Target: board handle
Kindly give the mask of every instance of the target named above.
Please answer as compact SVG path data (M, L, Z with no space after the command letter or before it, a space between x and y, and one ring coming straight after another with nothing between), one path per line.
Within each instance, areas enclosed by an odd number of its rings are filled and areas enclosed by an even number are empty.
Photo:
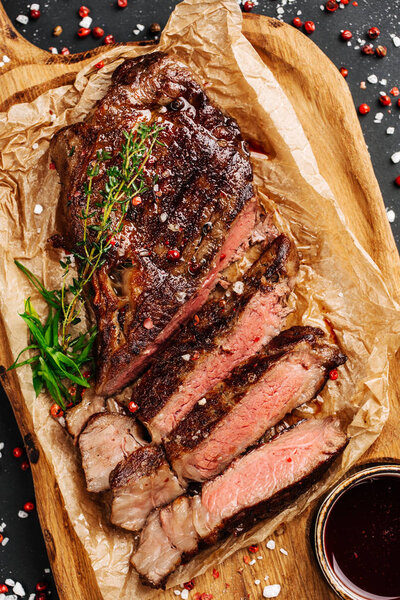
M0 2L0 59L4 64L0 72L3 73L17 65L36 63L46 63L49 56L47 52L33 45L20 34L11 22L7 14L1 1ZM8 57L11 61L7 62L2 61L4 56Z

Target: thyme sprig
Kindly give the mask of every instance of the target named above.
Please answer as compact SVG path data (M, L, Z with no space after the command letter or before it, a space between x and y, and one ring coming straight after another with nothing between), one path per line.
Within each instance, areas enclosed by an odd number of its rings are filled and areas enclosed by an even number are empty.
M82 367L90 362L94 368L93 347L97 332L95 326L76 336L71 329L81 321L80 316L84 306L84 291L96 271L106 262L108 253L115 243L114 238L122 231L125 218L132 200L141 196L148 190L144 175L144 168L156 144L162 144L158 139L162 126L155 123L148 125L140 123L130 131L124 131L124 142L119 153L119 162L105 168L105 185L94 203L94 181L100 174L101 166L113 157L105 150L99 152L87 168L87 178L83 187L86 202L79 217L82 221L82 239L72 253L59 263L63 270L61 290L48 290L32 272L19 262L14 262L45 300L48 307L47 316L43 324L29 298L25 301L24 312L20 315L28 326L30 337L28 346L22 350L8 371L27 364L31 365L34 388L37 396L44 388L48 391L56 403L64 410L69 403L75 402L76 394L69 389L67 382L89 388L89 383L82 373ZM18 363L22 354L28 350L35 351L35 355ZM77 267L77 276L70 277L75 258Z

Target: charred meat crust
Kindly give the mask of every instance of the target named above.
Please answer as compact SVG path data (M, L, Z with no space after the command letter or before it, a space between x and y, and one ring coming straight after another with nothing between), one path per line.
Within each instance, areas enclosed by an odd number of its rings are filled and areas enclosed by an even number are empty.
M194 449L205 440L215 427L231 409L233 404L237 404L248 391L249 384L254 384L270 369L280 360L290 356L299 346L305 343L318 355L321 367L324 371L324 376L318 389L314 391L313 398L322 390L329 376L329 372L346 361L346 356L335 347L321 341L324 335L323 331L319 328L295 326L285 331L274 338L264 350L236 368L228 379L216 385L214 389L206 395L206 403L202 406L197 403L190 413L182 420L171 434L165 444L168 458L172 462L179 457L182 451Z
M201 355L210 351L217 347L221 336L226 334L233 326L248 303L257 291L262 290L267 291L279 282L293 280L298 271L298 257L294 246L287 236L280 234L268 247L257 262L256 261L242 279L244 286L244 293L240 295L233 293L227 299L224 292L216 290L198 313L198 320L191 320L176 333L156 362L150 368L133 386L132 398L139 406L137 417L145 423L149 422L156 415L182 383L187 373L196 368L196 361L184 361L181 356L190 355Z
M229 236L231 228L243 209L252 202L256 208L252 183L252 172L247 149L236 122L211 103L189 69L182 63L162 53L157 52L125 61L114 72L111 87L86 121L63 129L51 141L51 154L61 178L60 216L63 222L63 244L65 248L78 250L82 237L82 210L87 202L84 190L87 169L99 150L107 150L112 156L105 167L117 165L124 130L130 129L139 121L158 122L164 127L158 138L162 145L155 145L145 173L147 191L143 193L141 205L129 207L122 232L115 237L115 247L107 254L107 262L93 276L94 304L98 326L98 356L99 370L98 393L109 395L130 382L150 359L145 352L157 339L161 344L162 332L182 309L182 300L176 299L179 294L186 301L197 296L211 271L215 274L227 264L221 259L217 265L218 254ZM99 175L94 178L90 209L94 209L93 224L99 220L98 202L107 177L106 168L101 166ZM179 249L181 261L170 261L167 256L169 247ZM243 235L250 233L253 224L249 218L244 227ZM115 281L121 279L121 272L125 282L121 289L116 291ZM152 328L142 327L145 319L151 319ZM213 286L213 278L206 285ZM118 210L112 218L118 219Z
M125 486L127 482L133 478L137 480L152 474L162 465L166 463L166 458L162 449L160 446L149 445L139 448L118 464L110 474L110 485L111 489L116 490Z

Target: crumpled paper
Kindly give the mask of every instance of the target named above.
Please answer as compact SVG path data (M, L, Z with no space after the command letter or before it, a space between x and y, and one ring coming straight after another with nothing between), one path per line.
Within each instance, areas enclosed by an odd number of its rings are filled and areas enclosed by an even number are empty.
M389 412L388 389L389 356L397 349L400 331L399 308L389 294L378 268L347 228L335 198L319 171L311 148L293 108L274 77L241 32L241 12L235 0L185 0L175 9L161 37L159 49L175 55L193 69L212 99L237 120L246 139L255 141L265 152L252 152L252 162L261 200L274 213L278 227L293 237L302 257L299 281L291 301L296 308L288 323L320 326L329 334L333 328L341 348L349 357L336 382L328 384L322 394L322 414L339 414L352 439L340 461L321 482L277 518L260 524L250 532L206 552L179 569L170 581L170 586L185 581L250 543L263 540L281 521L291 519L356 461L380 434ZM112 72L126 58L154 51L153 46L133 47L121 46L102 54L106 66L99 71L95 68L96 58L79 72L74 83L47 92L30 103L16 105L0 116L0 258L0 306L13 355L27 344L27 329L17 313L23 310L23 299L31 295L35 306L45 308L15 264L15 258L24 262L35 273L43 276L46 285L57 287L60 281L59 255L45 242L57 229L56 214L60 180L57 173L49 168L49 141L58 128L83 120L106 91ZM105 600L146 599L157 593L142 586L128 562L134 545L132 535L108 525L101 503L87 493L77 451L66 433L49 415L49 399L44 395L35 400L29 367L17 371L26 403L32 415L37 436L53 467L71 520L88 554ZM34 214L37 202L45 208L41 215Z

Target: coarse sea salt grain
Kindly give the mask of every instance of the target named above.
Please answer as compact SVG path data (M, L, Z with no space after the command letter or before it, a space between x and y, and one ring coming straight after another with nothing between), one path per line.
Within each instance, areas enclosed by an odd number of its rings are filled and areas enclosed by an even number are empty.
M379 79L379 83L384 86L388 85L387 84L387 79L384 78L380 80Z
M9 541L9 538L8 537L4 537L1 544L3 547L6 546Z
M392 223L395 221L395 213L392 209L388 209L390 210L387 210L387 217L389 222Z
M139 31L143 31L145 28L143 24L137 24L137 29L139 29Z
M396 47L400 47L400 37L396 36L395 35L392 39L393 43L395 46Z
M6 55L4 55L2 59L3 62L5 63L9 63L11 59Z
M4 449L4 442L0 442L0 451Z
M181 596L182 600L187 600L189 597L189 590L185 589L183 589L181 593Z
M233 284L232 289L233 289L235 293L239 294L239 295L243 293L244 289L244 284L242 281L238 281Z
M16 21L24 25L28 24L29 20L29 18L25 15L24 15L21 14L16 17Z
M40 5L38 3L34 3L30 5L30 10L38 10L40 9Z
M274 585L269 585L264 587L263 593L263 597L266 598L274 598L278 596L281 590L281 586L278 584L272 584Z
M392 135L394 133L395 129L394 127L389 127L386 129L386 133L389 135Z
M8 586L12 587L14 586L16 582L10 578L9 578L5 580L5 584Z
M34 214L39 215L43 212L43 206L39 204L36 204L34 208Z
M204 398L201 398L198 402L198 403L200 406L204 406L205 405L207 401L206 398L202 397Z
M21 583L17 582L14 586L13 588L13 592L19 596L23 597L24 595L25 597L25 591Z
M133 29L133 31L132 31L134 35L138 35L140 33L139 29Z
M86 28L90 28L93 21L93 19L89 16L85 16L79 23L80 27Z
M186 361L189 361L190 359L190 354L184 354L183 356L182 354L182 359Z
M18 513L18 517L21 518L26 518L28 517L28 513L24 512L26 511L20 510Z
M288 553L284 548L280 548L280 552L284 555L287 556L288 554Z
M400 162L400 151L396 152L391 156L392 163L396 164Z
M177 596L180 596L181 595L181 591L179 590L174 590L174 594Z
M376 84L378 81L378 79L376 75L372 74L367 77L367 81L372 84Z
M253 559L249 562L249 566L250 564L251 566L255 564L257 562L255 561L257 560Z
M39 144L35 142L32 146L32 150L33 148L34 150L38 148L39 146Z
M271 550L275 549L276 544L274 540L269 540L266 545L267 548Z
M260 580L259 579L255 579L254 581L255 585L259 585L260 584Z
M36 596L36 594L30 594L29 599L27 600L35 600Z

